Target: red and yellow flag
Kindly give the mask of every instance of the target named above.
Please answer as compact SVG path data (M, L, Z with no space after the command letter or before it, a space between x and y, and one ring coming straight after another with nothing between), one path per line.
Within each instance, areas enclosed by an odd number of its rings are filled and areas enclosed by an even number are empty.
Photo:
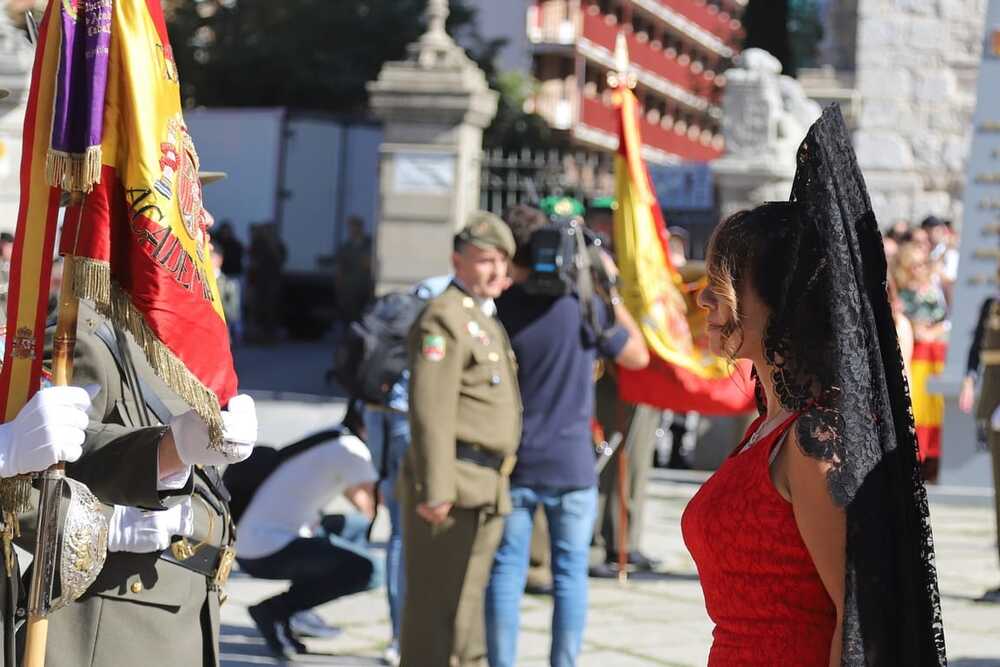
M203 210L198 157L182 116L178 77L159 0L51 0L41 29L25 127L21 213L18 238L47 237L52 232L59 191L50 185L67 184L67 168L84 177L80 189L87 193L81 205L67 209L59 252L76 257L74 279L77 296L93 300L100 311L133 335L161 379L205 419L216 439L221 432L220 406L235 394L237 384L222 307L210 260L207 213ZM62 76L74 68L60 67L60 43L70 38L78 20L84 33L97 20L111 32L108 43L71 51L84 61L75 71L91 74L95 55L107 48L106 78L80 75L70 85ZM55 151L60 115L68 108L70 122L79 99L102 110L101 122L88 123L88 129L100 128L100 146L89 147L86 130L79 133L70 150ZM101 159L99 174L76 168L94 154ZM19 326L24 318L11 306ZM47 153L50 183L45 182ZM53 91L59 91L53 114ZM43 243L31 248L44 254ZM38 288L47 292L47 278ZM60 169L53 169L53 154Z
M0 378L0 420L10 421L39 387L42 373L43 349L49 291L59 208L60 190L48 185L46 178L46 159L49 148L60 46L59 38L49 38L49 28L53 22L47 13L42 25L33 68L22 138L22 160L20 172L20 207L17 221L8 292L7 319L3 369ZM38 81L49 81L52 85L39 86Z
M668 235L661 210L654 194L647 168L640 155L641 141L638 124L638 106L634 94L624 85L615 91L620 113L620 143L615 165L617 207L614 217L614 247L620 273L620 289L625 305L640 326L651 354L650 366L637 372L619 368L619 392L622 400L678 411L695 411L705 414L735 414L753 409L754 399L748 364L733 365L728 361L713 355L704 347L705 335L692 336L692 323L704 328L704 319L698 311L689 312L689 305L685 299L681 275L671 263L668 248Z

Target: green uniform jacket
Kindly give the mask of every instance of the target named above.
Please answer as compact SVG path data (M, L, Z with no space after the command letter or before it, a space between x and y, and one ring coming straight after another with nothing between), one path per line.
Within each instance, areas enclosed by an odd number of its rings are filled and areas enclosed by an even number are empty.
M478 304L453 283L445 292L430 302L411 330L409 340L410 369L409 404L411 443L404 466L403 483L411 484L416 502L440 503L449 502L460 508L486 508L501 513L509 513L508 477L520 439L522 422L522 409L514 355L507 335L499 321L484 314ZM456 458L456 446L461 441L485 453L509 458L502 471Z
M175 667L182 665L218 664L219 594L210 590L207 577L159 558L159 554L109 553L104 568L91 588L76 602L50 615L46 667L65 667L133 665ZM72 384L80 386L96 383L102 388L94 400L82 459L66 467L68 475L86 484L102 502L162 510L191 495L195 527L193 541L206 539L217 547L230 538L228 520L219 510L228 511L226 505L202 471L194 471L185 488L174 492L158 491L158 444L166 429L140 396L139 388L125 376L106 343L95 335L104 320L85 302L81 302ZM128 340L128 350L137 374L175 416L186 411L188 406L159 380L132 339L119 331Z
M979 366L982 370L982 382L975 415L977 419L989 423L995 410L1000 403L1000 300L991 298L984 303L977 326L977 342L979 346Z

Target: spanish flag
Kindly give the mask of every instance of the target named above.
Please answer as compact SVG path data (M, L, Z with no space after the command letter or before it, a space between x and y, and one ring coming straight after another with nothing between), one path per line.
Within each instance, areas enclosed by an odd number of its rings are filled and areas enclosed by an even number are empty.
M74 256L76 296L94 301L99 311L133 335L158 375L206 421L216 443L221 439L221 409L235 393L237 384L221 302L210 262L207 212L203 210L198 157L183 118L177 72L159 0L50 0L40 30L25 123L16 256L8 316L17 334L6 339L6 359L0 393L5 400L4 415L10 420L38 382L48 285L48 274L61 190L83 193L82 204L66 209L59 253Z
M705 414L733 414L753 410L754 394L748 364L735 365L708 352L705 335L693 336L693 325L705 328L704 317L685 296L683 278L671 262L668 247L668 235L661 210L654 194L648 171L640 155L641 141L638 124L638 106L636 98L626 85L620 85L615 94L620 113L620 141L615 163L617 208L614 217L614 245L620 272L620 289L625 305L640 326L652 355L648 368L636 371L619 368L619 393L622 400L678 411L695 411Z
M911 364L911 399L918 444L918 457L920 461L941 458L941 448L942 424L944 419L945 403L942 395L929 392L927 385L929 380L941 374L944 369L947 352L947 344L940 341L915 341Z

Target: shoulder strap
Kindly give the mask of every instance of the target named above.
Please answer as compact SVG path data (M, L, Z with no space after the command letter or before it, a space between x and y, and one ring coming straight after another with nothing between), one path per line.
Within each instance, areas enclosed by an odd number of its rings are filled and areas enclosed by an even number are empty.
M151 410L161 423L167 425L172 420L173 415L162 400L136 372L129 373L130 365L124 356L125 352L121 348L127 344L105 320L95 329L95 335L107 346L123 374L135 383L135 388L139 393L141 401Z

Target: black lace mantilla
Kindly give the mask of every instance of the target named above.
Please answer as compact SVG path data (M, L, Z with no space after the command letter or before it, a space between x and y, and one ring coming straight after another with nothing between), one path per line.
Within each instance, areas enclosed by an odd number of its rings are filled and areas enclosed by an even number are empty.
M910 399L886 288L886 260L871 203L839 108L834 104L824 111L799 148L791 201L799 205L799 231L790 242L792 266L782 290L783 303L771 318L764 343L780 400L786 409L803 411L796 428L801 447L809 455L833 464L828 480L831 495L847 512L847 556L843 666L916 667L946 664L942 620L926 494L917 465L917 446Z

